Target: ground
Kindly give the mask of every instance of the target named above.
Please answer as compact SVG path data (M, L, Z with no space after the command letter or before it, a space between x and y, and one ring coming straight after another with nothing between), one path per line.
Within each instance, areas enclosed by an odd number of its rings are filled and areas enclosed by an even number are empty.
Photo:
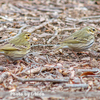
M100 72L100 26L99 28L100 22L100 1L98 0L42 0L1 0L0 3L0 45L8 39L23 31L27 31L32 33L30 41L31 45L31 51L20 61L14 62L16 61L8 60L4 55L0 55L0 91L2 94L0 97L2 99L13 99L17 100L18 98L23 99L23 98L31 100L35 99L42 100L78 100L82 99L89 100L95 99L94 100L100 99ZM86 26L90 26L95 27L98 31L95 37L95 41L94 45L89 49L92 51L76 52L77 57L72 51L66 49L61 49L55 52L55 48L57 44L58 44L64 39L74 32L79 30Z

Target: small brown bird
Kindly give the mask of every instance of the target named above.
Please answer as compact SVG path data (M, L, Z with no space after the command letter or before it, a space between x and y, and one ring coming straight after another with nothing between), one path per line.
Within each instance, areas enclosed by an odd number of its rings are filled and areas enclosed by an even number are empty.
M57 50L63 48L67 48L73 51L77 51L78 52L86 50L92 46L95 40L95 39L94 35L97 30L95 28L88 26L89 27L84 27L84 28L80 30L75 32L72 34L67 38L63 41L62 41L60 45L57 49Z
M30 42L29 41L31 33L27 32L23 32L15 36L10 40L7 41L0 45L0 54L3 54L12 60L18 60L24 57L30 50Z

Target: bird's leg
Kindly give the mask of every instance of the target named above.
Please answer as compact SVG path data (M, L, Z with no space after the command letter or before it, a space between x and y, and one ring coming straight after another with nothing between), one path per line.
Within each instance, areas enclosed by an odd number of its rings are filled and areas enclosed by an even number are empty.
M80 59L77 54L76 52L72 51L72 52L75 56L76 57L78 62L80 63Z
M71 54L73 53L77 59L77 61L81 62L80 61L80 60L77 54L77 53L72 50L70 51L68 48L68 53L72 53Z
M10 62L7 58L6 60L9 65L10 63Z
M76 56L78 61L80 62L80 60L77 54L75 53L77 52L72 51L72 53Z
M10 64L11 64L11 60L10 62L9 59L6 59L7 63Z

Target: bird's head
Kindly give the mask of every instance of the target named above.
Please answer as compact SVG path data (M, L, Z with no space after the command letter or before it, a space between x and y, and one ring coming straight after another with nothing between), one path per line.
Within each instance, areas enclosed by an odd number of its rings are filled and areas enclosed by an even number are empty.
M93 35L97 32L97 29L93 27L89 27L91 26L83 28L90 34L94 34Z

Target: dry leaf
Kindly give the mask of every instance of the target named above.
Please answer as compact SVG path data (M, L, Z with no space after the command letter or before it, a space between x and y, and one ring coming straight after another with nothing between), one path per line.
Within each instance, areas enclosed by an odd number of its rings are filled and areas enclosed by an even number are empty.
M58 71L63 75L67 75L68 73L69 72L64 69L59 69Z
M91 68L92 67L96 67L97 68L99 64L98 63L96 59L93 59L90 63Z
M80 76L92 75L96 75L92 72L88 71L89 72L83 72Z

